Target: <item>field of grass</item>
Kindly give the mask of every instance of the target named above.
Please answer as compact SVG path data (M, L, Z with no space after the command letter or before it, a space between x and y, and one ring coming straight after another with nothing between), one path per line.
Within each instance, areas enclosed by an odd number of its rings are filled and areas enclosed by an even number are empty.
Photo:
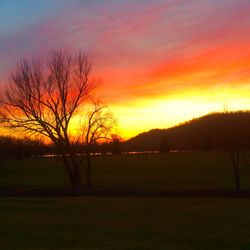
M8 250L51 249L117 250L122 249L132 250L189 249L250 249L249 227L250 223L250 198L216 198L202 197L198 198L184 197L175 198L151 197L91 197L85 196L80 198L68 197L0 197L0 249ZM223 153L198 153L180 153L161 155L128 155L99 157L93 158L93 176L94 188L100 189L142 190L146 191L155 190L197 190L208 189L233 190L234 186L231 163L227 155ZM0 166L0 188L27 189L39 188L46 189L69 188L67 177L62 164L56 159L42 158L44 159L26 159L22 161L10 160ZM250 189L250 168L247 155L245 154L241 168L242 185L243 189Z
M200 152L195 153L176 153L161 155L128 155L95 157L93 160L93 183L94 187L99 189L106 188L112 189L141 190L180 190L209 189L230 190L234 190L234 182L231 163L227 154L222 152L220 153L212 152L208 153ZM69 188L69 183L63 165L58 159L48 158L34 159L36 158L19 161L11 160L0 166L0 186L34 188ZM243 157L241 169L241 180L243 189L250 189L250 156L245 154Z
M12 249L58 249L115 250L122 249L139 250L150 249L154 250L177 249L236 249L250 249L249 227L250 223L250 203L248 199L214 198L109 198L91 198L83 197L81 198L1 198L0 203L0 219L1 223L0 232L0 248L5 250Z

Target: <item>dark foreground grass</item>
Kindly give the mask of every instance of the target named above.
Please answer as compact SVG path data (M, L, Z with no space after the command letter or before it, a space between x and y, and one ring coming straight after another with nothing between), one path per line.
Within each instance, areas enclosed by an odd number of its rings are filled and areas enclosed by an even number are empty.
M177 249L233 249L238 250L243 249L250 250L250 233L249 229L250 221L250 199L196 198L99 198L85 198L0 198L0 249L9 250L22 249L26 250L33 249L59 249L114 250L125 249L136 250L150 249L154 250Z

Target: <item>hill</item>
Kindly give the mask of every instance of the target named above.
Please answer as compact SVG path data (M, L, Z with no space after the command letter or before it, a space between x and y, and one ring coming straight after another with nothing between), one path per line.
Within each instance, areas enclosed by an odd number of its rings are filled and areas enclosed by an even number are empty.
M250 111L241 111L239 112L214 113L203 116L189 121L174 127L166 129L153 129L147 132L138 135L123 143L123 151L129 151L133 150L137 151L152 150L168 151L169 150L203 150L218 149L236 147L248 147L250 143Z

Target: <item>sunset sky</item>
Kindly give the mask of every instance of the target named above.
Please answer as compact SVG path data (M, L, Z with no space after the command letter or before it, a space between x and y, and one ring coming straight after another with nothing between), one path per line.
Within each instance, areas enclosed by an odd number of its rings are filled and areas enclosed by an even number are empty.
M100 83L97 94L110 108L119 120L119 133L122 137L127 138L152 128L165 128L207 113L217 111L222 111L225 107L229 110L250 109L250 0L244 0L133 0L129 1L121 0L42 0L0 0L0 85L8 82L9 73L15 67L16 61L20 58L29 58L46 54L52 49L64 48L73 51L80 49L85 51L93 65L93 74Z

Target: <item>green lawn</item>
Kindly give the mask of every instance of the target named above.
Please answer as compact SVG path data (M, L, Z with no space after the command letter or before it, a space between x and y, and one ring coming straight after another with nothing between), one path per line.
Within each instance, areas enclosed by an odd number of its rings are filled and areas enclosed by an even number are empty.
M71 249L108 250L129 249L137 250L150 249L154 250L177 249L233 249L237 250L244 249L250 249L249 227L250 223L250 203L248 199L214 198L107 198L4 198L0 199L0 239L1 249L22 249L26 250L33 249Z
M162 155L130 155L95 157L93 160L93 183L96 188L126 189L149 190L171 190L204 189L217 189L230 190L234 189L234 182L231 163L227 153L210 153L198 152L196 153L177 153ZM51 159L27 159L20 162L13 160L4 163L0 168L0 186L35 188L66 188L70 186L63 166L59 160ZM244 154L241 169L242 189L250 189L250 157Z
M25 249L56 249L117 250L122 249L137 250L150 249L154 250L163 249L246 249L250 249L250 198L169 198L123 197L83 197L75 198L71 197L51 198L47 197L27 198L0 198L0 249L6 250ZM180 153L161 155L142 155L94 157L93 162L93 174L94 188L100 189L151 190L200 190L204 189L233 190L234 186L230 160L225 153L211 153L198 152L196 153ZM22 161L9 160L0 166L0 188L29 189L38 188L43 189L70 188L62 163L56 159L26 159ZM250 167L248 163L249 158L247 154L243 158L241 169L242 185L244 189L250 189Z

